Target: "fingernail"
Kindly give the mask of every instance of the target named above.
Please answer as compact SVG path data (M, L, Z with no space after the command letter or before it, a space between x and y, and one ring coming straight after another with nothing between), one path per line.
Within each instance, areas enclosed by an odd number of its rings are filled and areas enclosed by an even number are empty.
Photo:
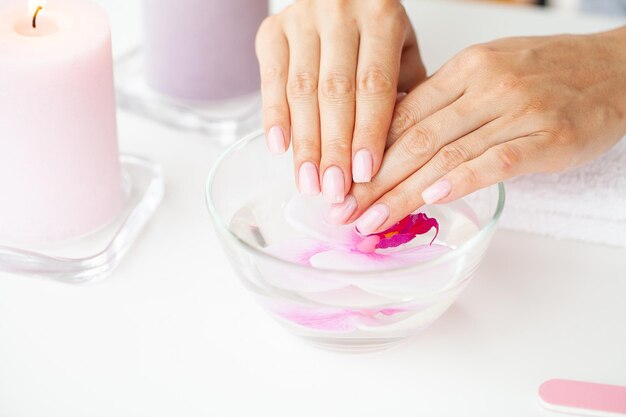
M353 181L356 183L366 183L370 181L372 177L373 165L373 159L372 155L370 151L366 149L360 149L355 155L353 159Z
M305 195L315 196L320 193L320 188L318 171L316 167L313 163L309 162L303 162L299 169L299 192Z
M285 152L286 150L285 140L283 132L281 128L277 126L273 126L269 131L267 137L267 144L269 149L272 154L280 154Z
M407 95L407 93L405 92L398 92L396 98L396 103L398 103L404 99Z
M442 180L432 185L422 192L422 198L426 204L433 204L448 196L451 191L451 182L448 180Z
M322 189L325 200L332 204L343 203L345 195L344 176L343 172L338 166L333 166L326 169L323 179L323 185Z
M359 233L363 235L367 235L371 234L377 230L389 217L390 213L389 207L384 204L377 204L369 209L358 219L356 223L356 227Z
M347 221L357 209L357 202L354 196L348 194L345 198L343 203L334 205L330 208L327 219L330 224L336 225L345 224Z

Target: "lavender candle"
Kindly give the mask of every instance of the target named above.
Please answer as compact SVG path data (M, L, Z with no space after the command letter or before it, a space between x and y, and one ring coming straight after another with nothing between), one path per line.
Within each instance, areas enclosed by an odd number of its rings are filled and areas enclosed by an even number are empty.
M145 73L149 86L162 94L182 99L212 101L222 100L246 95L259 89L258 69L254 49L254 39L258 27L268 12L267 0L143 0L144 25Z

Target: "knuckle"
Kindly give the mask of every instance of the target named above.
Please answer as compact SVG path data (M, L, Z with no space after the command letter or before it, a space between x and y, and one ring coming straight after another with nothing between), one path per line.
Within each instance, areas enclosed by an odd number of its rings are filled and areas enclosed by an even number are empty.
M368 8L371 16L377 22L380 24L385 24L390 27L404 27L406 13L404 8L400 2L396 0L374 0Z
M503 146L494 151L498 171L506 177L513 173L515 169L522 160L522 156L518 148L513 146Z
M289 79L287 87L287 94L290 100L296 100L305 98L309 98L315 94L317 90L317 77L312 72L298 72Z
M489 65L493 62L495 54L491 48L485 44L477 44L469 47L463 50L460 54L459 58L465 66L472 68L484 67L485 65Z
M298 158L302 160L319 160L319 143L312 138L308 138L298 137L294 135L293 142L294 155Z
M364 183L358 183L354 184L350 192L353 194L359 203L359 207L366 207L372 202L377 199L381 192L381 187L376 181L376 176L370 182Z
M541 115L546 113L548 109L548 106L545 100L538 98L528 98L525 102L521 107L520 114L517 116L530 115Z
M351 150L351 145L349 142L341 140L328 140L324 145L324 155L333 156L337 157L349 154Z
M288 111L288 109L283 105L273 103L264 105L264 112L266 121L278 121L283 120Z
M270 66L272 67L263 68L261 71L261 84L262 88L270 87L280 83L284 80L286 76L285 69L281 67L277 66Z
M358 85L358 94L365 97L372 96L377 97L375 96L387 95L391 94L394 89L393 82L393 78L388 71L386 71L378 67L369 67L360 75Z
M475 113L476 111L476 107L474 103L463 103L452 107L455 116L459 119L464 119L469 116Z
M392 123L390 129L390 135L397 137L401 135L407 129L415 123L413 116L408 107L404 106L398 106L394 112Z
M411 158L420 158L426 155L432 154L435 148L435 142L432 135L423 128L417 126L405 135L405 137L400 141L401 151Z
M393 191L386 199L391 200L388 205L397 209L405 210L410 213L409 209L413 209L415 204L415 200L420 194L415 192L415 190L409 187L402 186L398 189Z
M502 75L501 75L499 80L497 86L500 92L506 93L517 90L521 87L522 83L522 79L514 73L507 73Z
M447 145L440 150L438 157L441 166L444 171L450 171L458 166L467 160L466 152L462 150L459 146L451 145Z
M344 102L354 97L354 83L351 77L341 73L335 72L331 72L322 79L320 85L320 93L323 98L329 101Z
M473 168L466 166L459 170L459 176L462 181L465 185L465 189L475 189L479 188L480 184L480 178L478 172Z
M357 143L356 140L361 141L371 141L369 140L384 142L386 138L385 135L384 128L382 122L377 118L373 117L367 119L362 122L357 124L354 131L355 144Z
M272 30L279 24L277 16L273 15L269 15L271 16L266 17L261 23L257 32L257 40L262 37L265 36L268 31Z
M566 121L561 121L553 131L552 134L552 140L553 144L561 147L568 148L577 145L575 138L575 130L571 123Z
M335 0L331 1L322 2L324 3L323 9L319 9L318 11L322 12L324 16L324 20L332 24L340 24L349 22L350 8L350 1L346 0Z

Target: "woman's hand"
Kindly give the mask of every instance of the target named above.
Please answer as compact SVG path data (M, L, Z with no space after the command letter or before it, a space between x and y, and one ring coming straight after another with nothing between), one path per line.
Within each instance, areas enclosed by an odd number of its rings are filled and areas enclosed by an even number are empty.
M404 10L399 0L300 0L277 15L269 17L262 25L257 36L257 54L260 62L265 128L269 149L274 153L282 153L288 148L291 135L293 141L296 177L300 192L310 195L319 194L321 189L326 200L332 203L341 203L353 182L367 183L379 170L398 93L410 90L425 78L425 70L421 60L415 35Z
M557 172L587 162L613 146L626 132L626 27L614 31L595 35L516 38L504 39L466 49L413 91L397 106L390 132L386 153L380 170L370 183L355 185L343 204L331 208L330 219L336 223L356 222L357 229L364 235L386 229L424 204L449 202L481 188L518 175L534 172Z

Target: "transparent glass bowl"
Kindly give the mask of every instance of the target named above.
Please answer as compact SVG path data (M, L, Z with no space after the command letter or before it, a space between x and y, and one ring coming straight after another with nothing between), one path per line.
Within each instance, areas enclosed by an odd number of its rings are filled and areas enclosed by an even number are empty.
M282 221L276 208L285 195L295 193L291 155L273 156L266 149L264 134L257 132L239 141L224 152L214 165L208 178L206 194L209 211L223 247L232 265L246 287L269 313L293 333L316 345L329 349L354 352L384 349L417 334L441 316L456 299L474 275L494 234L505 200L504 186L500 184L488 187L447 206L431 206L430 211L449 209L462 214L472 225L475 232L455 242L456 217L443 220L441 229L454 249L432 260L394 269L359 272L311 268L272 256L263 250L264 237L243 238L236 230L242 226L231 222L244 206L255 216L253 224L269 221ZM302 291L302 285L292 286L293 282L312 282L310 290ZM259 202L256 206L250 207L251 200ZM272 207L271 201L280 201Z

